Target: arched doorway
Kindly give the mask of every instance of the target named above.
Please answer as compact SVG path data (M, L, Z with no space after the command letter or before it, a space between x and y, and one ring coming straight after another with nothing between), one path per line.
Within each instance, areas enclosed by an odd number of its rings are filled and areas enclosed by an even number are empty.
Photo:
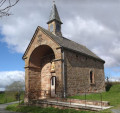
M51 97L55 97L56 93L56 76L52 76L51 79Z
M51 67L52 62L55 58L55 56L54 52L51 47L50 47L47 45L42 45L38 47L32 52L32 53L30 57L29 64L32 69L34 69L33 72L34 70L33 74L36 76L33 76L32 80L34 79L35 82L34 83L36 84L34 88L35 91L37 91L36 96L37 94L37 98L43 98L50 97L51 93ZM37 72L37 76L36 74ZM40 77L37 77L38 76Z

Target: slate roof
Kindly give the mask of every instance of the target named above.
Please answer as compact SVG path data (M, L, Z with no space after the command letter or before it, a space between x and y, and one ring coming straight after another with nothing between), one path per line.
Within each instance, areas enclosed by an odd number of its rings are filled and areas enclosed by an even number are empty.
M64 37L60 37L55 35L49 31L39 26L40 29L44 31L42 32L44 32L49 36L57 43L62 47L73 51L79 53L80 53L87 56L97 59L105 63L105 61L103 60L91 51L89 49L82 45L75 42Z
M48 24L54 20L56 20L62 24L62 23L59 16L56 5L54 4L53 3L52 9L50 14L49 21L46 23Z

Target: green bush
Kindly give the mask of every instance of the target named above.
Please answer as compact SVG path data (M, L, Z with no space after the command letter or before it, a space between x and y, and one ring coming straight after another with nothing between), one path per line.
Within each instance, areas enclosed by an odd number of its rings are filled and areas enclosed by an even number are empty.
M109 83L106 83L106 88L105 86L107 92L108 91L109 91L113 84L111 82L107 82Z
M16 92L14 95L16 100L19 100L20 98L20 92Z

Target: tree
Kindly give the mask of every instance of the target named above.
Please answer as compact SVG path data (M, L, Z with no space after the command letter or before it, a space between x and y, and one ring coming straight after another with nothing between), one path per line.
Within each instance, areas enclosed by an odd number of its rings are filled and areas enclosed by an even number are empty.
M24 89L24 82L18 81L16 81L14 82L8 86L6 86L6 91L23 91Z
M106 83L109 83L111 76L110 78L110 73L105 76Z
M7 16L11 15L11 13L9 12L12 7L16 5L19 1L20 0L0 0L0 17Z
M15 98L16 100L20 100L20 95L23 93L24 89L24 85L25 87L24 82L18 81L17 81L13 82L13 83L6 87L5 91L6 97L6 102L8 97L11 98Z

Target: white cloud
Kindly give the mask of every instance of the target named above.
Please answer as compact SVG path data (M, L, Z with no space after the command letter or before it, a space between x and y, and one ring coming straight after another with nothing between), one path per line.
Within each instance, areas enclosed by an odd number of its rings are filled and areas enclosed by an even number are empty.
M66 37L77 42L86 46L95 53L106 61L105 67L113 67L120 66L120 51L120 43L120 22L119 20L120 16L119 12L118 12L120 8L118 2L106 0L107 1L96 2L95 0L91 2L87 1L66 1L60 0L62 1L56 1L60 15L61 19L62 19L64 24L62 25L63 33ZM32 37L37 26L42 26L46 28L47 28L47 24L46 23L48 19L52 3L48 0L44 1L44 2L41 0L37 1L33 0L26 0L24 1L20 1L11 11L15 14L11 16L3 19L2 18L1 28L1 32L4 36L3 41L7 43L9 48L16 52L20 53L24 53L25 50ZM66 2L66 4L63 3ZM111 12L113 13L108 13Z
M5 91L5 88L0 88L0 91Z
M114 82L120 82L120 77L112 76L114 77L110 77L109 80L109 81Z
M65 22L63 30L66 37L70 37L70 39L75 41L86 46L100 57L106 61L106 62L105 66L107 67L120 66L120 62L117 61L120 61L120 52L118 52L120 48L119 41L120 43L120 39L118 37L117 33L101 23L94 19L84 19L78 16L73 18L72 18L68 20ZM70 29L67 29L68 28Z
M25 73L22 71L7 71L3 72L0 72L0 90L2 90L8 85L9 85L15 81L20 81L24 82L25 80Z
M23 53L27 47L28 43L29 43L36 28L37 27L36 24L38 21L35 19L34 18L35 15L33 15L29 17L29 20L22 18L16 18L16 20L15 24L8 23L3 25L2 30L2 34L6 35L5 36L3 40L5 42L6 42L11 49L19 53Z
M67 33L68 32L67 28L71 28L69 30L69 32L73 34L74 32L74 35L79 33L86 32L86 34L99 34L105 31L110 32L109 30L97 22L96 20L92 19L84 19L79 16L77 16L75 17L70 19L66 21L64 27L65 25L64 32Z

